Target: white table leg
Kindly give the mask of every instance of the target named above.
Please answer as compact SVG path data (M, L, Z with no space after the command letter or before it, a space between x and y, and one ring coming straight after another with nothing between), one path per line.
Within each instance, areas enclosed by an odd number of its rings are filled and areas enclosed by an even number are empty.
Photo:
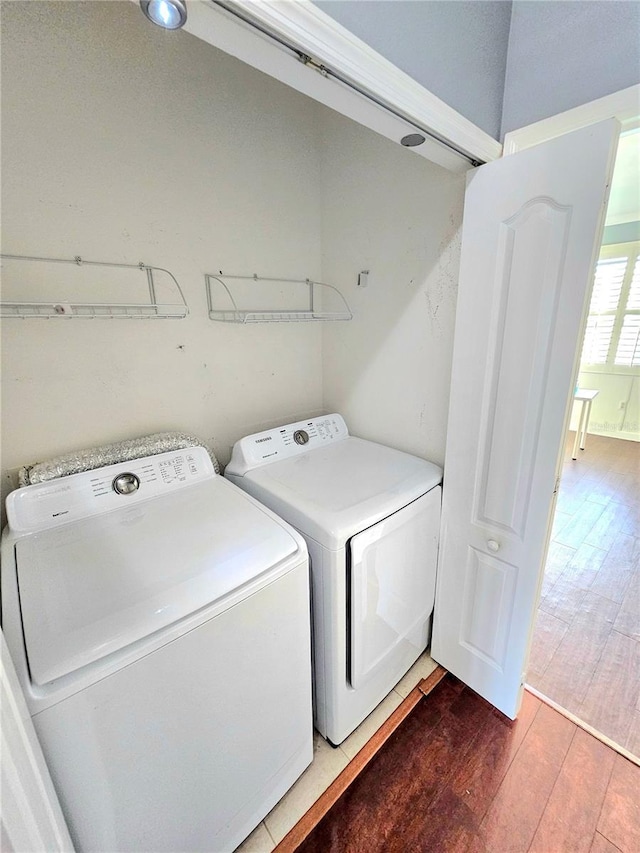
M581 401L581 408L579 420L575 436L572 455L572 460L576 461L577 457L578 446L581 446L581 438L585 413L585 401Z
M580 449L583 450L585 449L586 439L586 435L588 430L592 401L588 400L586 403L586 413L584 418L582 431L580 445Z
M598 389L587 389L575 388L574 397L575 402L580 402L582 406L580 411L578 427L575 436L572 455L573 460L577 459L578 448L585 450L586 438L589 425L592 403L599 393Z

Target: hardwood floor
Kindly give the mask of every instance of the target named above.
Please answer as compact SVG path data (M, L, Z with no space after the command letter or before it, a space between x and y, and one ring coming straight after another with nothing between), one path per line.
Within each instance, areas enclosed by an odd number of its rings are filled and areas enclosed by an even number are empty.
M570 460L574 435L570 432L546 568L527 680L530 685L634 754L640 756L640 443L590 435L577 461Z
M448 673L427 697L422 698L382 747L303 840L293 832L277 847L277 853L448 853L498 853L583 851L587 853L637 853L640 848L640 769L528 692L518 721L510 721Z

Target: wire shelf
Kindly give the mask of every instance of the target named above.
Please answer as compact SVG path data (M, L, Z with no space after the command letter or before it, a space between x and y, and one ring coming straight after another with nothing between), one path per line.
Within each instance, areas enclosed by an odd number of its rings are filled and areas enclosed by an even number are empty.
M104 318L111 319L181 319L188 316L189 310L182 290L174 275L166 269L150 266L141 262L137 265L85 260L79 256L69 259L0 254L1 261L16 261L25 264L24 270L28 263L70 264L76 267L99 267L135 271L144 275L144 280L126 281L125 285L127 289L131 286L143 287L148 294L148 301L140 301L132 302L117 300L105 302L94 302L62 297L59 301L40 299L20 301L16 300L0 302L0 317L27 319L81 318L90 319ZM170 286L180 301L166 301L157 299L158 281L158 273L168 275L170 282Z
M352 319L353 315L342 293L332 285L307 279L272 278L255 275L231 275L220 272L216 274L205 273L205 282L209 314L209 318L214 321L239 324L262 323L336 321L347 321ZM261 283L293 285L294 289L306 287L306 305L291 309L277 308L270 309L256 308L239 308L238 303L238 296L233 294L234 285ZM340 304L340 310L330 311L320 307L320 303L325 301L327 296ZM215 305L214 288L226 302L226 306Z

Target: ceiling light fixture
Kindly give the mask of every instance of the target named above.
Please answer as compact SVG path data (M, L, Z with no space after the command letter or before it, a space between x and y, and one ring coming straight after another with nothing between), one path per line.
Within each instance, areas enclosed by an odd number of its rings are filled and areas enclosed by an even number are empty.
M423 144L426 140L424 135L416 133L405 135L400 141L402 145L406 147L415 147Z
M187 10L184 0L140 0L140 7L147 18L154 23L166 29L173 30L181 28L186 22L187 18Z

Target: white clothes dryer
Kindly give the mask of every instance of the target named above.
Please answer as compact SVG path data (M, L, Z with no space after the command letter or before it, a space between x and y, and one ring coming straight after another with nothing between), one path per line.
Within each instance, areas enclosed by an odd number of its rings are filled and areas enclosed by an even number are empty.
M434 601L440 517L442 469L435 464L382 445L350 436L342 416L334 414L253 434L237 442L224 475L284 518L304 535L310 553L313 603L314 712L316 729L335 746L343 741L365 718L402 677L428 645Z
M8 524L2 539L2 616L4 632L76 849L84 851L232 851L262 819L312 760L311 668L308 559L304 540L286 523L216 473L206 449L193 446L18 489L7 497Z

